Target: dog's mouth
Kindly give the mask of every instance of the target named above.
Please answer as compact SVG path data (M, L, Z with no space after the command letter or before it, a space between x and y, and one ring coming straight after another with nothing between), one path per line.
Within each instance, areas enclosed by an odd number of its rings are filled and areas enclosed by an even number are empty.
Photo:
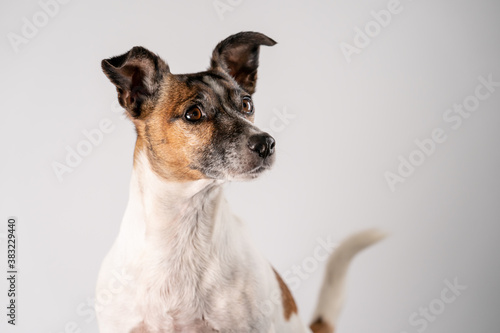
M241 174L241 176L237 178L248 179L252 179L256 178L266 171L270 169L271 169L272 166L274 161L274 158L267 158L264 160L258 165L252 169Z
M251 170L246 173L250 174L258 174L269 168L270 167L263 166L265 165L262 165L258 166Z
M272 164L267 165L263 164L249 171L248 174L254 175L258 175L262 173L267 170L271 169Z
M253 169L246 173L244 176L246 175L251 179L258 177L258 176L264 172L264 171L269 169L269 167L261 166L258 167Z
M205 176L210 179L214 179L234 181L241 181L250 180L254 179L258 177L267 170L271 169L272 165L272 161L262 161L262 162L250 169L248 168L232 169L224 171L223 170L205 169L201 169Z

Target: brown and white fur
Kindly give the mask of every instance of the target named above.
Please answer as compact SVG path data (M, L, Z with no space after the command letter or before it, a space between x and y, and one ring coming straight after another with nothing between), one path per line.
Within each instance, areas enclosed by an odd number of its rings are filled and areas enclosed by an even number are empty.
M217 45L213 52L211 64L207 71L188 75L173 75L162 58L141 47L135 47L125 54L102 61L103 71L117 88L119 101L135 125L137 133L129 200L117 239L103 262L97 283L97 295L111 295L98 310L100 333L221 332L316 332L329 333L333 332L342 301L342 286L349 262L357 252L380 239L381 235L375 231L362 232L344 241L330 258L318 306L310 328L301 324L293 297L284 283L265 258L249 242L244 225L231 211L223 194L223 186L226 181L252 179L271 167L274 160L274 139L253 125L254 112L251 97L255 90L260 45L272 46L276 42L261 33L244 32L229 37ZM125 283L117 287L116 272L126 275Z

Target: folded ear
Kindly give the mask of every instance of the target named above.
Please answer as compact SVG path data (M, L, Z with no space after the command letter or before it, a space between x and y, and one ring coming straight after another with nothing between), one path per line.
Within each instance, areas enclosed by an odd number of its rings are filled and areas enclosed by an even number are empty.
M273 46L276 42L263 34L255 32L241 32L227 38L218 44L215 48L212 55L211 64L211 69L219 68L230 74L238 83L242 88L250 94L254 94L257 77L257 71L259 60L259 49L260 45Z
M117 88L119 102L129 113L134 118L140 117L143 104L156 93L164 76L169 73L168 65L157 55L142 47L136 46L125 54L108 59L102 60L101 65L103 71L110 80Z

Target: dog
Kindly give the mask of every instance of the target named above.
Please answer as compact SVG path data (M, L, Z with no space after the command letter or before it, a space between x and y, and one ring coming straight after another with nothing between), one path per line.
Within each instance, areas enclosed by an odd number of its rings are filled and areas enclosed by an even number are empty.
M244 224L231 211L223 195L223 184L228 181L253 179L272 167L276 150L274 137L254 126L255 107L252 99L256 86L260 46L274 46L276 42L263 34L255 32L241 32L226 38L215 47L208 70L199 73L180 75L170 73L168 64L157 55L142 47L134 47L125 54L102 61L102 71L116 87L119 102L135 126L137 137L134 153L129 200L117 238L102 264L97 283L97 302L102 303L97 312L100 333L221 332L300 332L333 333L341 306L344 280L349 263L356 253L381 239L383 235L375 230L363 231L343 241L329 259L316 311L309 327L302 324L292 295L279 275L246 237Z

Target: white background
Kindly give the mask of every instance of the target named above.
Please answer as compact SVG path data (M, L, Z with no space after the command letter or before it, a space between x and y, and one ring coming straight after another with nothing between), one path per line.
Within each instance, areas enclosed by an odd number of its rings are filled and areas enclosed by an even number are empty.
M374 20L370 13L387 8L389 1L242 1L220 16L211 1L69 1L16 51L7 37L10 32L22 36L23 17L30 21L42 10L38 1L3 1L0 6L1 99L0 142L0 237L6 234L6 216L19 217L19 239L18 326L6 325L6 279L0 279L0 332L97 332L86 303L92 297L99 266L117 232L126 205L135 134L132 125L115 111L116 91L100 70L100 61L141 44L162 56L175 74L205 70L215 43L234 33L247 30L261 31L279 42L272 48L262 48L258 88L255 98L258 125L269 129L277 112L287 111L295 117L273 134L276 139L278 159L275 168L257 181L228 185L227 196L236 211L247 223L257 244L282 275L313 255L319 238L339 241L352 232L373 226L391 233L389 238L358 256L349 272L347 300L337 332L414 333L423 325L412 326L408 318L422 307L437 304L446 281L456 279L468 288L425 328L425 332L497 332L500 328L500 262L500 181L498 175L500 164L500 87L455 130L443 118L445 111L474 93L480 76L500 82L500 2L492 0L462 1L401 0L401 11L348 62L341 50L340 43L354 44L355 30ZM418 148L413 141L430 138L434 127L443 129L447 139L392 192L383 174L397 171L400 155L406 158ZM82 130L92 131L105 117L113 123L113 131L60 182L53 170L53 162L65 163L67 145L74 149L85 139ZM319 268L293 290L303 319L308 322L317 298L322 272ZM6 241L0 238L0 269L6 272ZM77 324L78 330L65 329Z

